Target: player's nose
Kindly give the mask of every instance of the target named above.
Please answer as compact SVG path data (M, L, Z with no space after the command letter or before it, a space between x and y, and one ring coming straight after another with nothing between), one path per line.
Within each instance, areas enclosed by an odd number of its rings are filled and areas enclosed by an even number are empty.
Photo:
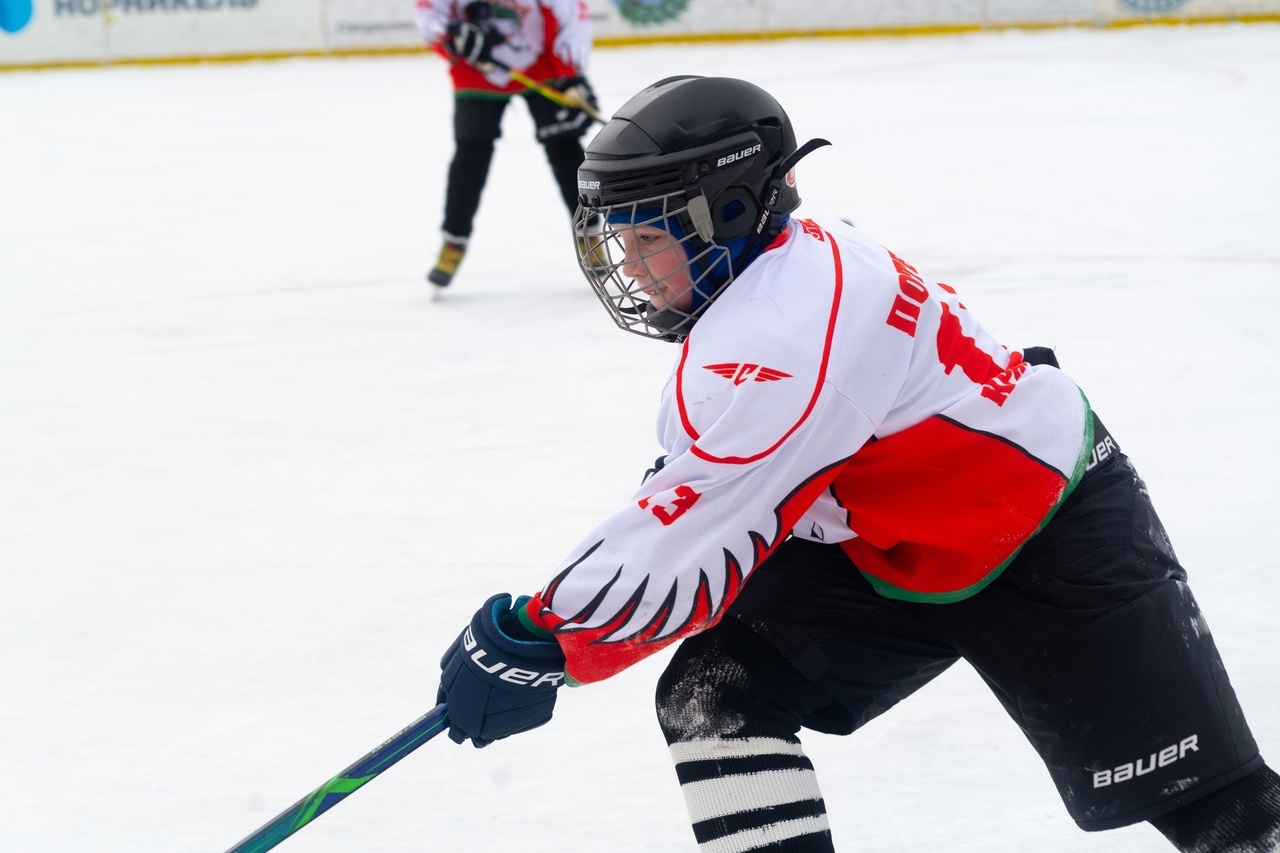
M633 279L648 279L648 268L640 257L639 259L638 254L629 254L624 260L620 268L623 274Z

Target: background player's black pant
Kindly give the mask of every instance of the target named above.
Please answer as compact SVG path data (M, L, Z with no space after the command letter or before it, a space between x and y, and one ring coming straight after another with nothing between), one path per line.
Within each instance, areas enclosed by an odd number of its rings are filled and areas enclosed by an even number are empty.
M459 140L448 171L445 201L445 214L441 229L447 236L460 239L469 238L489 171L494 151L494 140Z
M496 140L501 137L501 120L510 98L457 96L455 100L454 119L455 153L448 171L442 232L461 241L470 237L490 168ZM584 157L580 139L587 126L587 115L579 111L562 108L540 95L526 92L523 97L535 122L538 141L543 147L563 201L572 216L577 204L577 170Z
M899 702L963 656L983 678L1042 757L1070 814L1085 830L1101 830L1148 820L1200 800L1264 767L1215 646L1140 478L1121 453L1089 473L1053 518L994 582L968 600L936 606L879 597L838 547L792 538L753 573L722 624L683 643L659 685L658 710L705 851L758 850L739 827L763 829L761 840L789 828L768 816L779 802L794 810L822 802L816 788L794 775L774 774L773 806L750 801L745 779L758 771L749 763L707 769L719 752L747 751L733 760L776 762L797 755L800 727L846 735ZM806 845L769 848L776 851L830 850L824 821L795 836ZM684 783L683 764L719 780L712 786Z

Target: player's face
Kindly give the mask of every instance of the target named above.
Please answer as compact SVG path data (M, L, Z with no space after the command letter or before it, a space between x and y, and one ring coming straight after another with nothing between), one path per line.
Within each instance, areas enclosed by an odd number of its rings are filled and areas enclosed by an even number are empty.
M625 252L625 259L621 267L622 273L633 279L649 298L657 311L668 310L688 311L692 305L693 291L684 248L666 231L653 226L640 226L620 229L619 233Z

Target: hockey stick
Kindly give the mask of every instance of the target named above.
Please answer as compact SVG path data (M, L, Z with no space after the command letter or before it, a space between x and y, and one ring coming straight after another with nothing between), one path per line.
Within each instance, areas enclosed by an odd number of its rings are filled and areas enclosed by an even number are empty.
M529 89L560 105L585 112L590 118L603 124L607 122L594 107L584 100L568 96L564 93L545 85L497 60L488 59L489 64L506 72L514 80Z
M424 743L445 729L448 721L446 705L442 703L367 754L342 772L312 792L227 851L227 853L259 853L273 848Z

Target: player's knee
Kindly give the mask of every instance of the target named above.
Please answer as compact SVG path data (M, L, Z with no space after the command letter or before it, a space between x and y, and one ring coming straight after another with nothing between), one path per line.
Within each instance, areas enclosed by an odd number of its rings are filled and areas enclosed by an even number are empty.
M656 707L658 720L668 743L699 738L732 736L738 734L744 720L741 697L746 693L747 673L740 663L733 659L718 631L714 630L685 640L659 680L656 691Z
M790 737L800 730L802 715L814 706L818 690L793 670L776 650L747 627L729 617L712 630L685 640L659 680L656 692L657 717L668 743L704 739L765 736Z

